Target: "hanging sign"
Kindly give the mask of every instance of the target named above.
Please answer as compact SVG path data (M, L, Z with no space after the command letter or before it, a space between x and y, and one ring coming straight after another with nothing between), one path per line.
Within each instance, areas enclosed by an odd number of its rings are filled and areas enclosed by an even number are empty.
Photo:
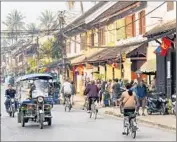
M86 63L86 69L93 69L93 66L90 64Z
M169 61L167 61L167 79L170 79L171 77L171 62Z

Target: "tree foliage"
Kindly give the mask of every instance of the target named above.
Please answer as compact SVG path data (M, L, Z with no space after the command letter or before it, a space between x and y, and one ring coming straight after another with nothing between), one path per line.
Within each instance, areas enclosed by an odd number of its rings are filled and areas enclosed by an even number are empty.
M25 18L21 12L17 10L14 10L10 12L7 16L5 21L3 21L3 24L6 26L7 30L11 31L8 36L12 39L12 44L13 42L14 38L17 42L19 34L20 33L17 33L18 30L22 30L25 29L25 25L24 18Z

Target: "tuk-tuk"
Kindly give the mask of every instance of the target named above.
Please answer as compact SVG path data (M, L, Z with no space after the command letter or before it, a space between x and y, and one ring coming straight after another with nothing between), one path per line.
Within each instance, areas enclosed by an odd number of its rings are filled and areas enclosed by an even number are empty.
M31 119L31 121L39 123L40 130L41 129L43 129L44 123L45 122L47 122L49 126L52 124L52 119L51 110L53 106L52 102L49 97L49 82L52 82L52 76L48 74L29 74L18 78L16 81L17 87L17 94L19 99L20 105L18 112L18 123L21 123L22 127L24 127L26 122L27 124Z

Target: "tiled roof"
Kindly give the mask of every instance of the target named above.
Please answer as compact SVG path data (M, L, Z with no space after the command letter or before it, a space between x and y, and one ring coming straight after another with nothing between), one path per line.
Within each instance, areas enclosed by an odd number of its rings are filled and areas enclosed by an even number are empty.
M173 20L164 22L160 24L159 24L146 33L145 33L144 37L155 36L159 34L165 33L171 31L171 30L175 30L176 32L176 19Z
M75 20L70 24L64 28L64 31L67 31L71 28L69 27L73 27L73 24L75 26L79 26L80 24L84 24L85 18L92 14L92 13L96 11L101 7L107 3L109 1L102 1L100 2L94 6L82 15L78 18Z
M104 12L94 20L94 22L98 22L100 20L112 15L121 10L133 4L138 3L136 1L130 2L132 1L120 1L115 4L110 8Z

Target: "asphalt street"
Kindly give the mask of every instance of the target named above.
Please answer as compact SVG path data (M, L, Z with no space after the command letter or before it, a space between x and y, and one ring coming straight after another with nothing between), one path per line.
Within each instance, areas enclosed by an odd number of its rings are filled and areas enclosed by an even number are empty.
M155 128L147 127L142 125L138 125L140 129L138 130L136 139L133 140L131 136L123 136L122 133L123 128L122 127L122 120L110 117L106 117L102 115L98 115L98 120L90 119L88 114L86 112L79 109L74 109L70 112L64 112L64 107L60 105L54 107L52 112L53 118L52 126L45 126L44 129L39 129L38 124L31 122L26 125L26 127L22 127L17 121L17 116L11 119L5 111L4 106L4 86L1 89L1 114L2 112L1 121L1 141L172 141L176 141L176 134L172 132L167 131Z

